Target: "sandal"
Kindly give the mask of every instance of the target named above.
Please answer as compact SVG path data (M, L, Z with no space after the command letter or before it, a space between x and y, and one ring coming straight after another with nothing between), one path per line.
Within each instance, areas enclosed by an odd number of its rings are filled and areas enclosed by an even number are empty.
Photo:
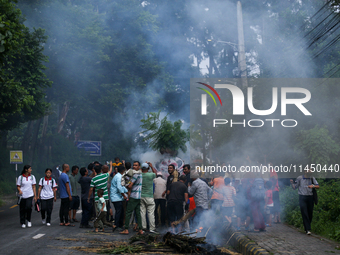
M67 223L63 226L74 227L75 227L75 225L68 223Z
M115 232L115 231L118 227L114 225L112 226L113 228L113 232Z
M124 229L124 231L120 232L120 234L126 235L130 235L129 234L128 230L127 233Z
M65 226L65 223L60 223L60 226Z
M73 222L80 222L76 219L73 219Z

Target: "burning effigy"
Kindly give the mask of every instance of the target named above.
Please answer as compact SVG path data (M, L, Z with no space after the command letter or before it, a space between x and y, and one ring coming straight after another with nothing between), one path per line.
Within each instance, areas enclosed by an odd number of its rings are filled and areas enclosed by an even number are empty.
M169 175L168 170L168 166L171 164L173 164L180 175L181 174L182 174L184 163L184 162L181 158L177 157L166 156L154 165L158 172L161 172L164 177L167 178Z

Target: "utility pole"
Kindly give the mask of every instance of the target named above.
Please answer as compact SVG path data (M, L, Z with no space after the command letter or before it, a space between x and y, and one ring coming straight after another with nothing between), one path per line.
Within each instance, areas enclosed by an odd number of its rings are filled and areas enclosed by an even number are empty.
M242 86L243 88L248 87L247 78L247 68L245 54L244 36L243 27L242 7L240 0L237 3L237 19L238 39L238 48L239 52L238 53L238 67L240 71L241 76Z

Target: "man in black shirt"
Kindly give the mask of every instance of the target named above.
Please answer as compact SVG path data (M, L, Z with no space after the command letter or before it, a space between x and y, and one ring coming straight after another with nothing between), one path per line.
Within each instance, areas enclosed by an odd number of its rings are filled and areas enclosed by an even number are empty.
M183 205L184 202L187 203L188 197L188 190L185 184L186 179L185 175L180 176L180 177L178 182L175 182L171 184L169 189L168 204L168 214L170 223L172 223L182 218L184 214ZM175 228L173 226L173 232L175 232Z
M170 191L170 185L173 183L178 181L179 175L178 171L176 169L175 171L175 166L172 164L171 163L168 167L168 171L169 175L167 179L166 189L167 190L163 192L162 196L164 197L166 193L168 200L168 196Z
M191 183L192 182L190 176L190 166L189 164L185 164L183 167L183 173L185 174L186 178L185 186L186 185L188 188L188 183Z
M83 166L80 170L81 177L79 178L78 182L81 186L81 199L82 213L82 217L80 225L80 228L92 228L92 226L90 226L88 222L89 222L92 210L93 200L93 195L89 203L88 201L88 196L90 188L90 185L92 177L88 177L88 170L84 167Z

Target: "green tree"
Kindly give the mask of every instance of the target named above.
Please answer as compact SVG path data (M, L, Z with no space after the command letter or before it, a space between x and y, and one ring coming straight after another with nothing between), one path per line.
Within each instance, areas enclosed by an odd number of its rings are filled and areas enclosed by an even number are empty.
M180 148L185 153L187 149L186 142L189 141L189 130L185 130L181 129L182 123L181 119L174 122L169 121L166 116L160 120L160 111L157 113L149 113L147 117L141 120L142 123L141 128L144 129L141 133L142 135L145 134L144 141L150 141L149 146L154 150L158 150L162 154L166 153L172 156L176 156Z
M28 28L23 25L23 21L20 10L16 8L12 1L1 1L2 7L0 11L0 34L2 47L0 49L0 102L1 106L0 117L0 130L10 130L25 122L39 118L43 116L48 107L45 101L44 89L52 84L48 80L43 72L46 67L42 64L48 60L43 54L43 45L46 41L47 37L44 35L44 31L40 29L30 32Z
M308 158L309 163L317 164L321 164L322 166L330 164L335 161L330 160L340 152L340 147L336 141L329 135L328 128L315 126L315 127L309 130L303 130L299 132L298 138L297 149L302 151L306 153L306 157Z

